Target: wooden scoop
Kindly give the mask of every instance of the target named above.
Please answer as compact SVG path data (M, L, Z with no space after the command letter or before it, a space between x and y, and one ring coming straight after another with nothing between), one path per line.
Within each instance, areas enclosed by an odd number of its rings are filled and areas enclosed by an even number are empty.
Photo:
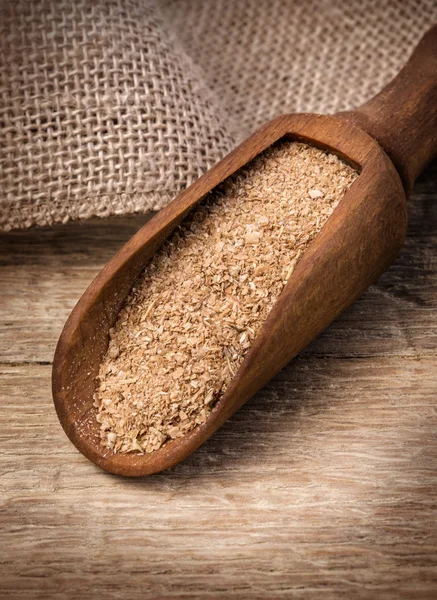
M53 365L53 396L59 419L69 438L86 457L107 471L128 476L137 476L155 473L174 465L195 450L244 403L328 325L388 268L397 255L404 240L407 222L406 195L420 172L437 151L437 26L425 35L401 73L378 95L357 110L332 116L309 114L284 115L266 124L185 191L144 226L110 261L87 289L70 315L58 342ZM297 140L334 152L358 170L360 174L303 256L265 322L237 373L205 423L183 437L169 442L151 454L115 453L101 445L93 400L99 366L108 346L108 334L136 278L163 242L202 198L228 177L282 137Z

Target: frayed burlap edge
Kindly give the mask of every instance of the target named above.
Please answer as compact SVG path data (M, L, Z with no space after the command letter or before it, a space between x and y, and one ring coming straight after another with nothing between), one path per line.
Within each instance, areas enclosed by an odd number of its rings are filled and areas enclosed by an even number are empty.
M84 198L83 204L73 203L66 205L63 201L40 205L37 211L35 205L24 205L11 209L7 215L0 215L0 230L7 232L14 230L23 230L35 226L40 227L51 226L57 224L64 224L70 221L84 221L94 217L99 218L105 218L113 216L144 214L154 211L159 211L178 195L179 191L172 192L154 192L130 194L119 194L111 196L105 195L98 197Z

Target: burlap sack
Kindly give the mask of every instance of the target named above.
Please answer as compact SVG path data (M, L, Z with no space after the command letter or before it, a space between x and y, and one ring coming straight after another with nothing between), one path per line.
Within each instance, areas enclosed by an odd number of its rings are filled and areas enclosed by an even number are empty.
M437 3L433 0L351 0L347 2L318 0L45 0L1 0L0 115L0 229L7 230L95 216L141 212L162 207L260 124L280 113L301 111L332 112L358 105L379 90L401 66L426 28L437 19Z

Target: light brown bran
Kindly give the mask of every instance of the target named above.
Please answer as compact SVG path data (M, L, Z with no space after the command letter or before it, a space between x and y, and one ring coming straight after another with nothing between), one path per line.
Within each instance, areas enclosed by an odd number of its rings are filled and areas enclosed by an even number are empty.
M158 251L135 284L110 333L109 347L100 369L95 397L103 445L117 452L153 452L168 440L182 436L206 420L214 405L227 388L276 300L308 245L319 231L357 175L356 171L336 156L314 147L291 141L282 141L267 150L208 195Z

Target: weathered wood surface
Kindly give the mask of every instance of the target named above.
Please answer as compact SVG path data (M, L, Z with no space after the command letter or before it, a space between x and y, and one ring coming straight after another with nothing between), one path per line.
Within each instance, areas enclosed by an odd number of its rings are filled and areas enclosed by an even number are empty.
M410 205L410 224L407 242L397 262L367 293L197 452L171 471L142 480L127 480L105 474L77 453L59 426L50 396L50 365L56 340L69 311L83 289L117 248L144 222L144 217L70 225L50 230L0 236L0 454L0 529L0 595L21 598L212 598L436 598L437 592L437 170L437 163L420 178Z

